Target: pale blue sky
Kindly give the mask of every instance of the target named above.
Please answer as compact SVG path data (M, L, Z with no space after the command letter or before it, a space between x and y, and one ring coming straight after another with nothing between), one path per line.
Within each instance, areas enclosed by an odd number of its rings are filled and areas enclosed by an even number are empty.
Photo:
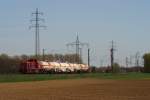
M100 60L104 60L103 64L109 64L109 55L110 41L114 39L116 47L115 57L116 61L120 63L120 64L124 64L124 60L126 56L134 56L136 52L140 52L141 55L146 52L149 52L150 48L149 46L150 28L150 0L0 0L0 53L6 53L10 55L30 54L34 54L34 30L29 30L29 27L31 24L29 20L32 19L31 13L37 8L45 14L42 16L45 20L44 26L45 24L48 29L40 31L41 48L46 48L46 53L64 53L74 51L66 48L67 43L75 41L76 36L76 32L78 32L79 36L81 42L89 42L91 49L91 63L94 65L100 65ZM84 57L85 63L87 59L84 52ZM87 51L85 48L83 52Z

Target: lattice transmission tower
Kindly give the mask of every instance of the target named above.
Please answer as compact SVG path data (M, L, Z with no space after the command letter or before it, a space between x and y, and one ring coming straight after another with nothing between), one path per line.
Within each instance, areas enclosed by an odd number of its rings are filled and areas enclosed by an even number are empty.
M76 63L80 64L78 63L81 63L79 59L80 56L81 58L81 54L82 55L80 50L82 50L82 47L86 45L89 49L89 44L87 43L83 43L79 41L79 36L77 34L76 41L75 42L69 43L68 42L67 47L70 46L75 46L76 50L76 59L75 57Z
M36 11L32 13L32 16L34 16L34 18L30 20L33 25L32 25L29 27L30 29L33 28L35 29L35 56L38 60L38 58L40 54L40 35L39 34L40 28L44 28L47 26L40 25L40 22L44 22L44 19L43 19L38 16L43 15L43 13L38 11L38 8L36 8ZM33 22L35 23L32 23Z

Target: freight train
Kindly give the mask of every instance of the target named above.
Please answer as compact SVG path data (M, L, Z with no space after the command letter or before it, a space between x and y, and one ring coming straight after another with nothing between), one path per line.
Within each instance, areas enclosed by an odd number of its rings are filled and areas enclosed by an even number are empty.
M24 61L22 62L20 67L20 71L23 73L73 73L88 72L89 70L89 66L86 64L82 64L68 63L52 62L46 61L42 61L34 59L30 59L26 61Z

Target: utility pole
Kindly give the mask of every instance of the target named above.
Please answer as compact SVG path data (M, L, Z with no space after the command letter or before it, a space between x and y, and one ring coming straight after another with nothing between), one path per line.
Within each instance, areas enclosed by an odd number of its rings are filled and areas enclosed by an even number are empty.
M103 62L104 62L102 58L100 61L100 67L103 67Z
M70 43L68 43L67 46L75 46L76 48L76 59L75 57L76 63L78 63L79 65L80 61L79 59L80 55L80 48L81 50L83 46L86 45L88 46L90 44L86 43L81 43L79 40L78 34L76 40L77 41ZM82 59L82 58L81 57L81 59Z
M126 58L126 68L128 68L129 62L129 60L127 56Z
M135 55L135 66L138 67L139 67L139 63L140 53L138 51Z
M43 62L45 59L45 49L41 50L43 51Z
M90 66L90 48L88 48L88 66Z
M44 19L39 18L39 15L43 15L43 13L38 11L38 8L36 8L36 10L33 14L32 12L32 17L34 14L34 18L30 20L32 21L30 22L35 22L33 26L32 24L29 28L35 28L35 55L36 59L39 59L40 51L40 39L39 32L40 28L44 28L43 27L45 28L45 26L39 24L40 21L43 21L44 23Z
M114 65L114 49L115 51L114 46L114 42L112 40L111 45L110 53L111 61L111 69L113 73Z
M130 61L129 62L131 68L133 65L133 57L134 56L130 55Z
M80 61L79 59L80 63L82 63L81 59L82 61L82 48L79 48L80 54L79 53L80 57L81 60Z

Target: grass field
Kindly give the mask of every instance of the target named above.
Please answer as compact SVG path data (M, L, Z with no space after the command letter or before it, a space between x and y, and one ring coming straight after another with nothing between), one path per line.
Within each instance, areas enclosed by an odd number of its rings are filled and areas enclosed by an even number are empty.
M85 74L81 73L83 74L1 74L0 77L0 82L18 82L33 81L51 80L69 79L74 79L89 78L107 79L122 80L127 80L142 79L150 79L150 73L120 73L116 74L112 73L83 73Z

